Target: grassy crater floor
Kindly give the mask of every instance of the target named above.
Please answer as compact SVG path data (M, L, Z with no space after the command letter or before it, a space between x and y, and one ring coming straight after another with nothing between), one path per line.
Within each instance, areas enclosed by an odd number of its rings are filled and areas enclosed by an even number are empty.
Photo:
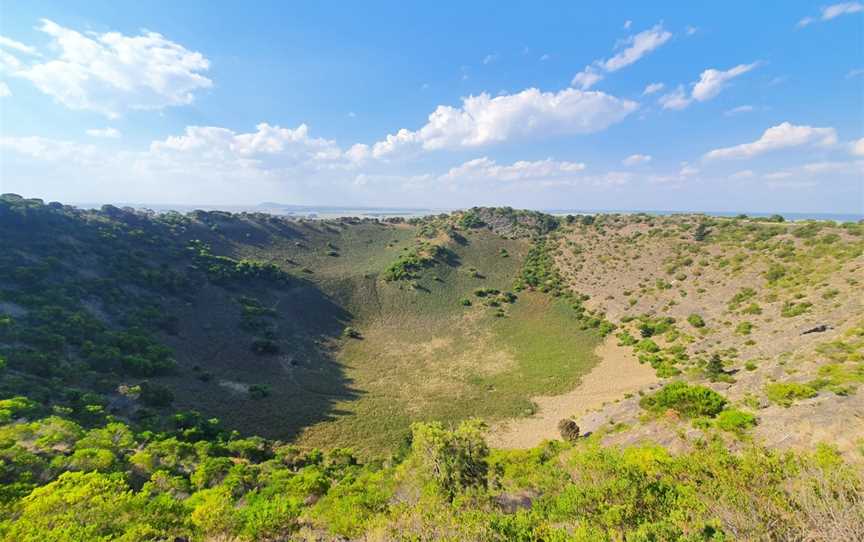
M523 240L508 240L486 232L472 232L464 245L451 244L453 265L438 265L424 272L413 286L403 282L387 283L374 276L342 277L324 285L346 299L346 306L355 308L355 325L362 333L361 339L345 341L337 356L355 393L351 398L334 403L334 419L307 427L299 439L306 444L325 447L349 444L359 452L372 454L394 447L407 435L412 420L460 420L473 415L488 420L533 414L532 396L564 392L572 387L597 362L593 352L599 340L597 333L580 331L574 311L564 302L537 292L521 292L515 302L491 308L473 292L481 287L509 291L530 243ZM464 299L470 300L471 306L462 305Z

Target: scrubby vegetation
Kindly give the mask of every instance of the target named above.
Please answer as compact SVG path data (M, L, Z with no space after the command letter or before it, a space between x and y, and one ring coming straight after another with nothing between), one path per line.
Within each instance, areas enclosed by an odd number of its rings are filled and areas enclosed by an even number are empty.
M733 455L717 439L675 456L659 446L636 446L623 450L601 447L593 437L573 444L550 443L533 450L507 452L490 450L483 440L483 425L472 420L452 429L437 423L414 425L410 443L384 463L363 463L344 448L323 453L254 437L243 438L224 432L210 420L178 419L175 428L159 434L138 433L119 421L85 427L61 416L27 420L27 402L20 399L14 414L17 421L0 425L3 489L0 499L0 538L19 541L118 539L126 540L213 539L252 540L371 538L379 539L540 540L593 540L648 539L671 540L781 539L850 540L862 532L862 477L828 447L808 455L773 452L755 446ZM717 419L724 430L740 430L753 423L743 412L725 411Z
M155 213L110 207L91 212L5 194L0 201L0 534L2 540L687 540L858 540L864 533L860 442L852 423L864 374L864 326L852 307L861 278L862 228L858 224L796 223L735 218L592 215L559 218L535 212L485 208L408 220L346 219L307 221L249 213ZM598 360L593 349L612 333L611 342L656 371L658 384L617 397L581 418L575 409L557 414L550 429L562 439L525 450L494 449L498 421L537 413L534 397L569 392ZM787 452L761 446L787 442L799 417L828 437L843 429L835 448L795 442Z

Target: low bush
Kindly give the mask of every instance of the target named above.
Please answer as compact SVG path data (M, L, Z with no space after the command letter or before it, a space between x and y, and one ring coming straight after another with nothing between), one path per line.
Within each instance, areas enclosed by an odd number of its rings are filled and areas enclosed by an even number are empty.
M686 417L696 417L701 416L714 417L724 409L727 401L722 395L706 387L699 385L689 385L683 382L675 382L665 386L653 394L643 397L639 405L651 412L659 413L671 409Z
M817 395L817 391L811 386L806 384L791 382L785 383L774 383L768 384L765 388L765 393L769 400L777 404L788 407L798 400L811 398Z

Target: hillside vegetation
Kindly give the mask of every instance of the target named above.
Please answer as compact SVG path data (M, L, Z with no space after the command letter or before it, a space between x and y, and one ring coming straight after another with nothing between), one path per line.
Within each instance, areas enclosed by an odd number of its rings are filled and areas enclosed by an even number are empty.
M864 228L860 224L806 223L682 216L612 215L556 217L535 212L482 208L417 219L298 220L255 213L196 212L159 214L107 206L93 212L8 194L0 197L0 539L5 540L753 540L854 540L864 538L864 393L864 307L859 285L864 278ZM585 413L577 406L582 376L603 368L597 353L610 341L656 372L658 382ZM563 437L528 449L492 449L485 443L490 428L537 413L535 397L564 395L574 398L572 419L550 420ZM614 381L617 374L594 374L591 382Z

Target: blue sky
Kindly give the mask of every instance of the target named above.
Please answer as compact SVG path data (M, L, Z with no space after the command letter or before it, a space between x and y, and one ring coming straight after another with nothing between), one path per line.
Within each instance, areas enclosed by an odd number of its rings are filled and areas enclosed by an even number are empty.
M0 2L0 190L48 200L202 204L252 204L267 200L301 204L458 207L484 205L549 208L863 213L864 209L864 6L857 2L486 2L461 3L349 2L266 2Z

